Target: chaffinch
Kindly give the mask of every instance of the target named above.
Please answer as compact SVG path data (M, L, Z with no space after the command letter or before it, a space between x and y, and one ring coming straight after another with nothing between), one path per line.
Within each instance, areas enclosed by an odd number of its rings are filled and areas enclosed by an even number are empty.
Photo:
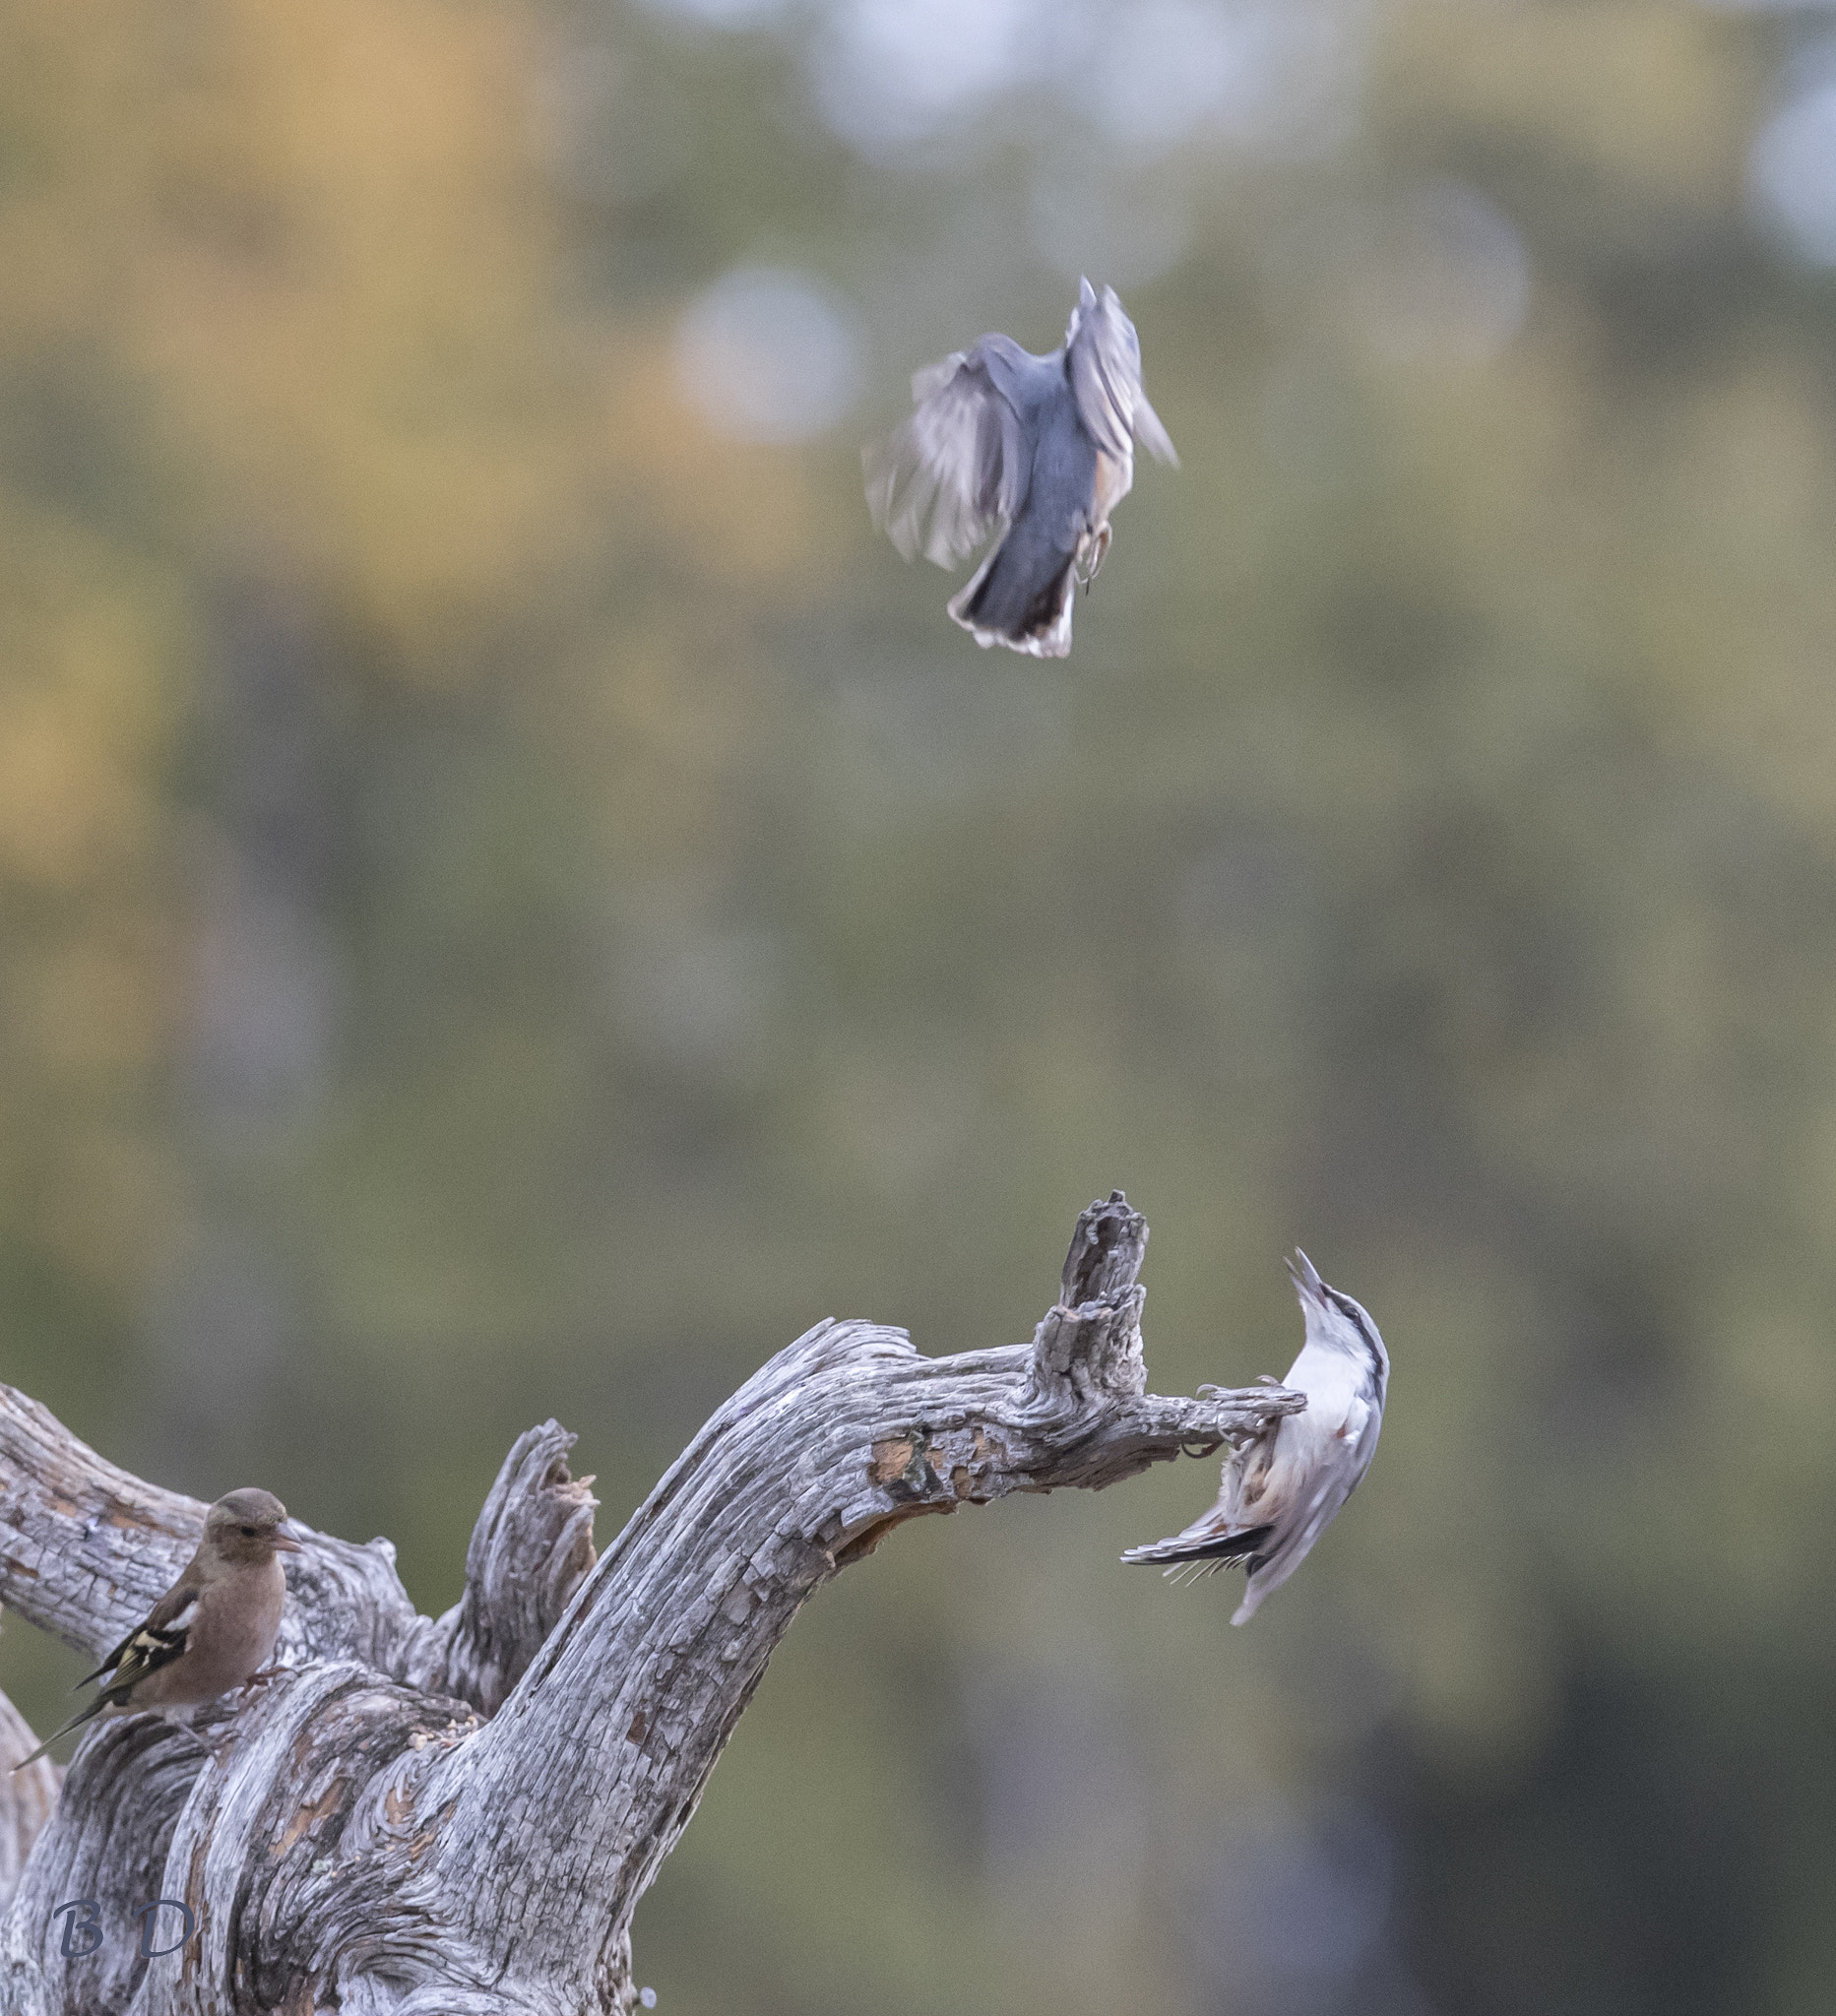
M285 1506L266 1490L242 1487L210 1507L201 1544L183 1572L149 1614L80 1685L101 1680L98 1697L13 1769L32 1762L63 1735L95 1716L204 1703L251 1679L269 1656L278 1633L285 1593L285 1571L278 1554L303 1550L286 1524Z

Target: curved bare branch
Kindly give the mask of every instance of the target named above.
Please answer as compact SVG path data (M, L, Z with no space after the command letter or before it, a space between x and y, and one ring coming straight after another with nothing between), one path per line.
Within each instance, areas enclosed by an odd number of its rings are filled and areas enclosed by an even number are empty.
M805 1599L906 1521L1024 1491L1101 1487L1156 1462L1245 1438L1305 1401L1272 1386L1192 1401L1148 1396L1140 1327L1146 1224L1118 1192L1081 1216L1056 1299L1030 1344L926 1359L901 1331L827 1320L777 1355L711 1418L596 1565L588 1485L567 1473L568 1434L550 1421L513 1447L473 1536L465 1600L438 1621L413 1615L388 1549L315 1539L289 1603L282 1675L175 1724L145 1716L100 1725L83 1745L0 1930L0 2001L10 2010L131 2009L136 2016L223 2016L324 2008L412 2016L629 2008L631 1914L687 1821L775 1647ZM110 1641L165 1584L203 1511L103 1465L33 1404L0 1391L0 1597L88 1650ZM48 1915L69 1896L95 1897L119 1914L135 1881L192 1905L202 1927L179 1961L58 1952Z

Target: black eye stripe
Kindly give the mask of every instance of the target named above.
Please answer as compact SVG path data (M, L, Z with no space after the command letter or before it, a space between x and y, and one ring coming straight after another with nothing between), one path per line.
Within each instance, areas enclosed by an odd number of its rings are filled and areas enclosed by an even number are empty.
M1373 1372L1380 1380L1383 1375L1383 1358L1367 1320L1358 1305L1337 1290L1322 1284L1333 1305L1354 1324L1368 1354Z

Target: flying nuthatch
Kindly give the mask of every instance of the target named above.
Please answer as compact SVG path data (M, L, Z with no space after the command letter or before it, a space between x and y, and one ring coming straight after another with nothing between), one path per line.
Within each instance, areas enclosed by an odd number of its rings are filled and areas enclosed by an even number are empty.
M1200 1519L1173 1538L1125 1551L1122 1560L1171 1563L1167 1572L1205 1574L1239 1560L1249 1570L1246 1594L1232 1622L1246 1622L1267 1595L1293 1574L1366 1472L1378 1441L1389 1371L1389 1358L1376 1327L1359 1303L1323 1282L1303 1251L1288 1264L1302 1307L1306 1342L1281 1384L1307 1396L1305 1411L1282 1418L1225 1461L1219 1499Z
M1135 438L1163 462L1178 464L1172 444L1142 390L1139 340L1112 287L1097 291L1083 279L1063 346L1045 356L1034 356L1005 335L993 334L914 376L915 412L903 426L862 452L872 517L908 561L919 551L939 566L954 566L998 527L1005 535L947 607L983 649L995 644L1038 657L1064 657L1070 650L1073 588L1093 581L1110 544L1110 513L1132 485Z

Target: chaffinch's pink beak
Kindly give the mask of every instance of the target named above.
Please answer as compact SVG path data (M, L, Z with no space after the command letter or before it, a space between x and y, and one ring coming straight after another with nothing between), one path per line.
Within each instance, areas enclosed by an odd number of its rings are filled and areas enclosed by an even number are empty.
M284 1522L276 1528L272 1544L277 1551L304 1552L302 1544L292 1531L289 1523Z

